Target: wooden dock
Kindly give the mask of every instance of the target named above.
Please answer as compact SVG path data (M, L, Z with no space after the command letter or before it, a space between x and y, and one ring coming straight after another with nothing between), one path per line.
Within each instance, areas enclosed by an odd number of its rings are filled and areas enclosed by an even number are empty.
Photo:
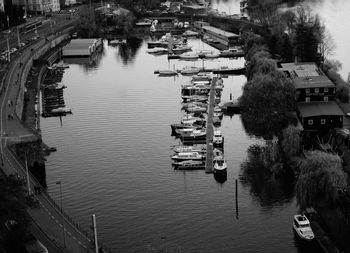
M207 148L206 157L206 165L205 172L208 173L212 173L213 171L213 136L214 132L213 121L213 115L215 103L215 86L217 81L217 77L214 77L212 80L209 96L209 104L207 121L207 125L206 129L207 133L206 138L206 144Z

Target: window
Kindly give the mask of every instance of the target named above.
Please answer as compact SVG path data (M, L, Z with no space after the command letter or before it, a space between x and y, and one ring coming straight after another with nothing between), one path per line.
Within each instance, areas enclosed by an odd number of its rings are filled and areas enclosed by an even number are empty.
M324 88L324 92L327 93L328 93L328 88Z
M308 120L308 125L313 125L313 120L309 119L311 120Z
M310 101L310 97L306 97L305 100L305 102L309 103Z
M310 93L310 89L309 88L305 90L307 95L308 94Z
M324 102L328 102L328 97L326 95L324 98Z
M326 121L325 119L321 119L321 124L324 125L325 125Z
M316 88L314 89L315 93L319 93L319 88Z

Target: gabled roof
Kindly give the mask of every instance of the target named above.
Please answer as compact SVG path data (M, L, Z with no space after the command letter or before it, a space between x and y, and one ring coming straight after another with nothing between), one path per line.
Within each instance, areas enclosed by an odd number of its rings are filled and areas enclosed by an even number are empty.
M323 75L323 72L319 69L315 63L311 62L305 62L297 63L291 62L293 63L281 63L282 68L279 69L284 72L288 72L292 78L297 77L311 77Z
M344 114L336 102L332 101L330 102L320 102L302 103L298 103L298 108L300 112L302 117L323 116L343 116Z
M221 29L211 26L203 26L202 29L210 31L217 34L222 35L226 37L238 37L240 36L231 32L225 31Z
M334 88L335 86L328 78L327 76L323 75L322 76L304 77L297 77L293 79L294 85L296 89L311 88Z

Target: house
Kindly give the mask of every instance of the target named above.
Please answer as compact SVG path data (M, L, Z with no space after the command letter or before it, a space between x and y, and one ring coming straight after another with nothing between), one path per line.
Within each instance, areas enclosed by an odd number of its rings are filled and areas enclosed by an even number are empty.
M240 36L231 32L226 31L212 26L202 26L202 30L205 36L210 39L214 41L222 44L228 47L238 44L240 40Z
M307 102L298 103L298 110L299 108L298 116L303 126L304 130L310 130L319 131L326 130L334 128L343 128L343 118L344 114L335 101L330 101L328 102L319 102L305 103Z
M296 98L298 110L297 115L305 131L323 131L335 128L343 128L343 118L344 114L338 105L335 101L336 86L332 82L318 67L315 63L310 63L306 62L304 63L281 63L279 69L288 77L292 79L296 92Z

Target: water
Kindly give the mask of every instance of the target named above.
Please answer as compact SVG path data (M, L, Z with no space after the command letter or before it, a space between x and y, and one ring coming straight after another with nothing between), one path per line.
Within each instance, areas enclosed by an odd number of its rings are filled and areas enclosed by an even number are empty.
M340 72L344 79L346 80L350 71L350 51L348 50L350 43L350 36L348 32L350 28L350 24L347 21L350 14L350 1L344 0L305 0L298 3L298 6L309 6L312 12L319 15L325 24L326 28L331 35L335 43L335 47L332 55L329 55L328 58L337 60L342 63L342 68ZM218 12L225 12L229 14L239 13L239 0L212 0L212 4L213 8L218 9ZM281 6L281 9L293 9L297 6Z

